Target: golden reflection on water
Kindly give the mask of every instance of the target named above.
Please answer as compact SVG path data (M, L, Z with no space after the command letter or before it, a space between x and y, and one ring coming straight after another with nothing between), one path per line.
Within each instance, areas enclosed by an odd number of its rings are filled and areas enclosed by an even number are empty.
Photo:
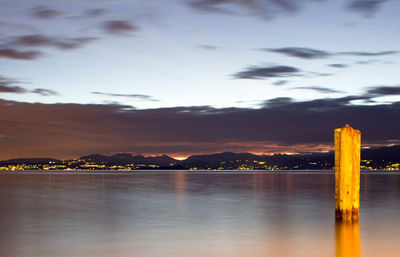
M179 196L184 196L186 192L186 173L184 172L176 172L174 178L174 187L175 193Z
M348 222L337 220L336 219L335 226L336 250L336 257L361 257L360 244L360 232L358 220L357 222Z
M187 191L186 178L187 174L184 172L176 172L174 178L173 182L174 184L174 188L176 199L175 208L177 212L180 216L185 217L186 215L186 210L187 206L186 205L186 189Z

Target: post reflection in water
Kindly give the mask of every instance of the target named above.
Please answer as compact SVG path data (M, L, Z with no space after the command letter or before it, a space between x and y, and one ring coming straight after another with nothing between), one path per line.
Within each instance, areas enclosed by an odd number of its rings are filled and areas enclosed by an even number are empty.
M350 222L336 220L335 225L336 250L336 257L361 257L360 246L360 232L359 225L358 221Z

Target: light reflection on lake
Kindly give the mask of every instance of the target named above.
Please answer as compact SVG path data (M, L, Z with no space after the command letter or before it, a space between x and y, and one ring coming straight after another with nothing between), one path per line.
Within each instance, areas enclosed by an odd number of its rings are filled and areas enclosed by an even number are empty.
M198 172L176 171L141 171L132 173L99 172L95 174L63 172L59 173L45 172L0 173L0 256L9 257L98 257L196 256L240 257L247 256L338 256L398 256L400 232L400 176L388 173L361 175L360 224L335 224L334 213L334 172ZM344 255L351 251L353 255Z
M361 257L360 250L360 238L359 221L352 222L340 221L337 220L335 223L336 248L336 257Z

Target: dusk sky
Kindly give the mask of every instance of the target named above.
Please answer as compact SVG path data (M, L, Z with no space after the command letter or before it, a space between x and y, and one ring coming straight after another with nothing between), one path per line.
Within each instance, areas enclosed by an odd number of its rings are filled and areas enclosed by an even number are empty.
M0 160L21 157L51 157L65 159L93 153L112 154L123 152L148 155L168 154L173 157L183 157L194 154L230 151L262 154L281 153L302 153L333 150L333 129L347 123L361 131L363 147L400 144L400 1L396 0L169 0L160 1L140 0L95 0L91 1L65 0L1 0L0 6Z

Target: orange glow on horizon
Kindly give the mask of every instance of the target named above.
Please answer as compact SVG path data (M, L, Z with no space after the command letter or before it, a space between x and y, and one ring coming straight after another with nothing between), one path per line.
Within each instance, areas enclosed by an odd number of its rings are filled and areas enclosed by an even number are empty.
M273 143L269 144L264 142L220 142L216 148L216 143L212 143L195 144L200 147L199 151L195 151L192 149L188 151L183 151L171 152L167 151L163 152L150 152L124 151L98 152L96 153L108 156L123 153L128 153L134 156L141 155L147 157L154 157L164 155L166 155L179 161L184 160L193 155L211 155L225 152L240 153L249 153L257 155L262 155L271 156L275 154L297 155L297 154L301 155L313 153L327 153L334 150L333 145L325 144L308 144L286 145L281 145ZM38 157L48 157L64 160L78 159L81 156L92 154L92 152L86 152L71 157L70 155L65 156L61 155L62 156L44 155ZM149 144L152 146L160 146L161 149L164 145L173 146L171 145L179 146L188 146L193 145L189 142L186 143L180 142L168 144L163 143L155 144ZM386 144L363 144L362 149L386 146ZM26 154L22 157L29 158L38 158L37 154L28 155ZM211 149L207 151L202 149L203 147ZM5 156L4 160L7 159Z
M174 159L181 161L186 159L191 155L183 156L177 156L171 155L173 156L169 156L172 157Z

